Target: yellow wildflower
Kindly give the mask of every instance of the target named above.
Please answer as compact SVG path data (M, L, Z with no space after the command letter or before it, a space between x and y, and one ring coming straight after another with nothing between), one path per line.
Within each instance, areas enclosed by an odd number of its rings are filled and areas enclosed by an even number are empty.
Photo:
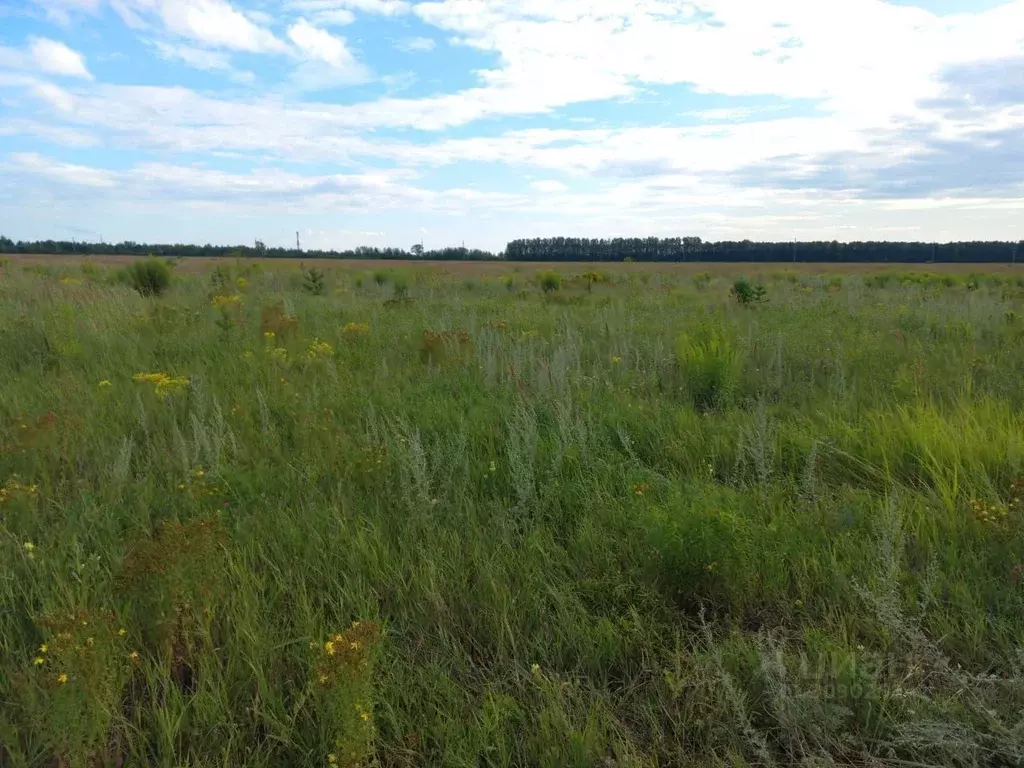
M34 660L34 664L38 666L44 665L45 661L46 660L42 657L36 657Z
M337 758L335 754L331 752L328 756L328 763L332 766L337 764Z
M236 280L236 284L241 290L247 287L248 283L247 279L244 277L238 277Z
M105 380L100 381L98 385L101 388L108 388L112 386L111 382L109 380L103 379Z
M369 325L365 323L359 323L351 322L342 327L342 335L348 340L353 340L361 336L367 335L370 330Z
M360 714L361 719L365 722L369 720L369 713L365 711L360 712Z
M40 645L39 649L40 653L44 654L48 652L48 645L44 643L44 644Z
M335 655L335 643L332 641L327 641L324 646L325 649L328 655Z
M123 637L126 633L126 629L121 627L118 631L118 636L122 636Z
M531 664L531 674L535 676L539 676L541 671L540 665L536 663Z
M69 679L66 673L63 672L58 675L57 682L62 685L67 683Z
M133 382L142 383L148 383L157 384L168 379L170 377L165 373L158 373L138 373L132 376Z
M329 678L326 674L321 674L318 679L318 681L322 684L323 684L327 683Z
M128 658L132 661L134 662L138 662L140 658L140 654L136 651L134 651L129 654Z
M612 363L615 364L619 364L623 361L621 357L616 355L612 357Z
M236 294L232 294L228 295L218 295L213 298L211 305L218 310L226 310L235 307L241 303L241 297Z
M23 548L26 552L31 553L35 551L35 545L31 541L27 541L23 543Z
M175 378L168 378L158 383L155 390L157 396L163 399L168 395L182 391L190 386L190 380L186 377L177 377Z
M328 343L315 338L311 343L307 351L307 358L312 362L318 362L330 358L334 353L332 346Z

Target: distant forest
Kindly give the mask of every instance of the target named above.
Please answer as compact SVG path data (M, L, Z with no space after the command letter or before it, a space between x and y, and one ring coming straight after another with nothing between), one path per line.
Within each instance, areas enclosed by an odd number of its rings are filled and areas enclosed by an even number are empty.
M912 242L801 242L705 241L696 237L672 238L616 238L612 239L558 238L521 239L510 242L503 253L455 247L427 250L415 245L411 249L363 247L342 251L268 247L258 240L254 245L225 246L176 244L147 244L128 241L115 244L49 240L26 242L0 236L0 254L123 255L170 257L221 257L236 258L486 260L565 262L589 261L600 262L712 262L961 263L1016 263L1022 242L991 241L940 243Z

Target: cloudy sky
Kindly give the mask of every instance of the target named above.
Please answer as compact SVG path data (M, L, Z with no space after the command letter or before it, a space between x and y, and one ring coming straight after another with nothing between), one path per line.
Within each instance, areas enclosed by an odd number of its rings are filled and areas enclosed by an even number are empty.
M698 235L707 239L1024 239L1024 0L240 0L0 0L0 232L16 239L46 238L288 244L299 230L306 247L461 244L500 249L508 239L524 236Z

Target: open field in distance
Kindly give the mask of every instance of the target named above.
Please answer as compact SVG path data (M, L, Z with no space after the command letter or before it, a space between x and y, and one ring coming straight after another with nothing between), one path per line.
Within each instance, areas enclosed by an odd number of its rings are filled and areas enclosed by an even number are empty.
M381 766L653 768L660 766L1010 766L1024 762L1024 274L997 266L607 264L589 265L329 263L321 276L290 263L181 262L161 295L141 296L116 262L12 258L0 271L0 766Z
M203 273L218 264L237 269L245 269L255 263L268 268L298 269L301 265L349 271L373 271L379 269L424 270L475 276L497 276L516 271L530 274L549 269L570 273L598 270L620 273L660 272L685 275L707 272L713 275L727 276L781 273L793 271L804 274L868 274L880 272L908 272L946 274L962 274L981 273L999 275L1024 275L1024 264L954 264L950 263L918 264L889 264L867 263L861 264L785 262L769 263L677 262L522 262L490 261L444 261L333 259L264 259L259 261L195 257L174 260L182 272ZM100 266L120 266L140 259L128 256L96 256L82 257L63 255L12 255L1 257L18 264L56 265L74 267L86 260Z

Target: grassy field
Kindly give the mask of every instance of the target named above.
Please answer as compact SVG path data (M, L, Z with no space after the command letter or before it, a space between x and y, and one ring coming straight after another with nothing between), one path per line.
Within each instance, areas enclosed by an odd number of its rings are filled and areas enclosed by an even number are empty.
M1024 275L1024 265L935 263L918 265L870 263L786 263L670 262L653 264L640 262L529 262L479 261L366 260L310 259L306 260L266 259L260 262L242 259L192 257L177 259L175 269L181 273L206 273L218 266L240 272L254 268L290 271L302 266L342 272L373 272L381 270L395 270L410 274L425 272L441 276L500 278L511 273L527 278L543 270L563 270L580 274L589 270L601 270L611 275L626 274L700 275L727 276L761 275L779 278L794 274L803 275L901 274L915 270L919 273L966 275L981 273L1012 279ZM83 262L105 268L116 268L137 260L133 257L115 255L82 257L71 255L18 255L0 257L18 265L43 267L75 271Z
M1009 766L1024 764L1024 275L862 270L844 275L737 265L685 271L638 265L585 279L569 264L541 290L534 266L488 265L488 274L347 264L328 271L321 286L291 265L178 269L162 298L144 298L100 264L7 261L0 276L0 766L552 766ZM729 294L736 271L763 275L768 302L742 305Z

